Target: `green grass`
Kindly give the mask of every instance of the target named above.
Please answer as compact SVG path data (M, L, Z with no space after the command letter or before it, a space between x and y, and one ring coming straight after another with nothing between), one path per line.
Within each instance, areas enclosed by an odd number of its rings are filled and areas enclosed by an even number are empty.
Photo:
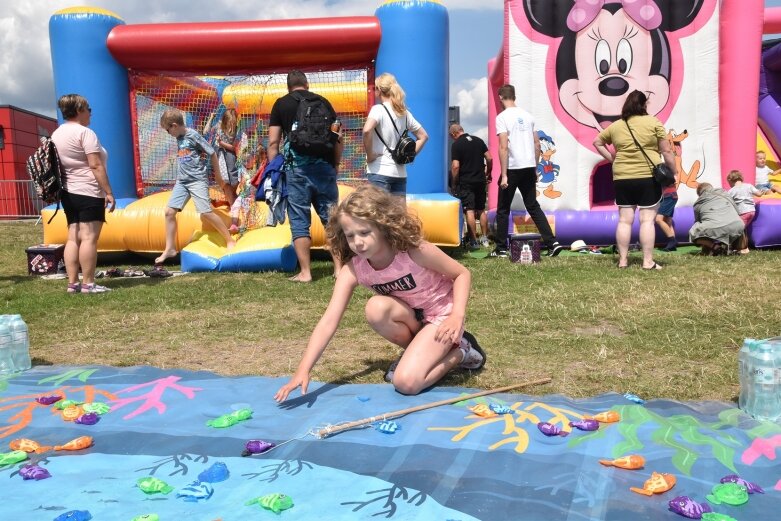
M781 251L757 251L741 257L702 257L690 254L657 254L657 260L666 268L659 272L641 271L639 253L632 254L630 269L617 270L613 255L566 255L530 267L513 264L503 259L476 259L458 250L449 252L473 272L473 287L467 315L467 328L474 333L490 356L482 373L454 372L444 380L444 384L488 388L551 375L553 383L529 390L530 394L561 393L578 398L610 391L632 392L646 398L734 400L738 390L736 353L744 337L767 337L781 334L781 311L777 266L781 265ZM116 290L104 295L66 295L64 280L45 280L27 275L25 247L41 242L42 227L26 223L0 223L0 313L20 313L29 324L32 354L36 364L103 364L117 366L149 364L165 368L177 367L235 375L289 376L294 371L310 333L327 304L333 283L331 262L316 260L313 264L314 284L291 284L282 273L194 274L166 279L110 279L104 283ZM315 380L349 383L380 383L386 366L398 355L397 349L373 333L363 320L363 306L371 292L358 290L336 335L312 374ZM127 256L117 260L100 258L100 268L149 264L147 259Z

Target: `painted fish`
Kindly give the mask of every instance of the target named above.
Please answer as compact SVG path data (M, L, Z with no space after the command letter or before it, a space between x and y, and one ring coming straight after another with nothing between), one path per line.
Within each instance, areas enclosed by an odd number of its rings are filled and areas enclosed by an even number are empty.
M485 404L478 404L469 408L475 415L487 418L494 417L498 415L493 411Z
M204 483L195 481L192 483L182 488L177 492L176 497L188 502L197 502L201 500L206 500L210 499L214 492L213 487L208 483Z
M246 443L245 448L241 455L246 457L255 454L260 454L265 452L269 450L275 446L275 443L268 442L261 440L251 440Z
M699 503L687 496L678 496L668 502L669 510L687 518L694 519L701 519L704 513L712 512L711 507L706 503Z
M247 408L243 408L228 414L223 415L217 418L207 421L206 425L215 428L226 428L234 425L241 421L244 421L252 417L253 411Z
M590 417L592 419L594 419L601 423L614 423L620 421L620 415L617 411L609 410L611 411L602 412Z
M89 436L81 436L70 441L64 444L65 445L54 446L54 450L58 451L62 450L66 450L73 451L84 449L92 446L93 442L93 438Z
M53 521L89 521L93 518L89 511L83 510L73 510L64 513L56 517Z
M34 453L38 454L46 451L52 448L48 446L42 446L36 441L24 438L15 439L8 443L11 450L18 451L20 450L29 453Z
M720 483L726 483L730 482L745 486L749 494L760 493L764 494L765 492L763 488L756 484L739 477L738 475L733 474L721 478Z
M739 506L745 504L749 499L749 495L746 487L737 483L731 482L714 485L712 489L712 494L706 495L706 499L711 503L718 505L725 504L733 506Z
M599 460L599 463L605 466L611 466L624 469L634 470L643 468L645 464L645 458L639 455L630 455L611 460Z
M27 452L19 450L14 451L5 453L0 453L0 467L3 467L16 464L29 458Z
M70 406L65 408L60 411L61 418L65 421L74 421L80 416L84 414L83 409L79 406L73 405L75 406Z
M78 401L70 399L64 399L56 402L53 407L54 409L58 410L62 410L68 407L82 405L83 402Z
M24 480L40 480L52 477L47 469L38 465L28 464L20 468L19 473Z
M704 521L737 521L736 519L728 515L719 513L710 512L708 513L703 513L701 519Z
M376 427L376 429L381 432L387 434L392 434L401 428L396 422L391 420L392 421L388 421L380 422Z
M160 519L159 515L152 513L153 514L148 514L140 515L135 517L130 521L160 521Z
M277 493L273 493L261 497L257 497L244 504L248 506L258 504L264 508L272 511L277 514L294 506L291 498L285 494Z
M568 423L570 426L578 429L584 431L595 431L599 429L599 421L592 419L586 418L581 420Z
M550 437L554 436L558 436L565 437L570 433L563 430L559 427L553 424L546 422L539 422L537 425L538 429L545 435Z
M85 413L75 419L74 423L78 424L87 425L94 425L100 420L100 416L96 413Z
M51 405L61 400L64 397L57 395L46 395L44 396L40 396L35 399L36 402L42 405Z
M630 393L625 393L623 396L628 400L633 402L637 404L643 405L647 402L645 400L634 394Z
M90 402L82 405L82 409L87 413L95 413L101 415L105 414L110 412L111 408L108 404L101 402Z
M500 415L507 414L512 414L513 410L509 407L505 405L501 404L491 403L489 407L495 413Z
M631 487L630 490L642 495L651 496L654 494L660 494L669 490L676 484L676 477L671 474L653 472L650 478L645 481L643 488Z
M174 488L158 478L149 476L137 479L137 487L142 490L146 494L153 494L157 493L168 494L175 489Z
M225 481L230 477L230 473L225 463L217 462L210 467L199 474L198 479L199 482L214 483Z

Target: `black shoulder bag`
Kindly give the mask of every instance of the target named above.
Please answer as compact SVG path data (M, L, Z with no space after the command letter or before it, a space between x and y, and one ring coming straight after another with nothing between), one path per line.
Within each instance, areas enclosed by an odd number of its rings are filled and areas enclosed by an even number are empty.
M634 135L631 128L626 120L624 120L626 125L635 144L640 150L651 168L652 174L655 181L664 187L671 186L676 183L675 174L664 162L658 164L654 164L649 157Z
M387 144L376 126L374 130L378 137L385 147L390 151L392 159L398 164L408 164L414 161L416 154L416 146L415 142L409 135L406 125L406 115L405 118L405 129L403 133L400 133L388 108L382 103L383 108L385 109L396 132L399 136L399 140L396 146L392 150Z

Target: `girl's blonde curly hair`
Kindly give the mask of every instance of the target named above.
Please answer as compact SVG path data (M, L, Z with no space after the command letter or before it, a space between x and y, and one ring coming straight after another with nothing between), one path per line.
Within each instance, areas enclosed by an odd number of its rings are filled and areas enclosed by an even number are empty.
M364 220L376 226L395 252L406 251L419 246L422 240L422 224L418 217L409 213L402 197L392 195L385 191L367 183L357 188L344 199L331 213L326 229L327 240L331 254L337 257L344 263L348 262L355 254L350 248L341 226L340 217L346 215L356 219Z

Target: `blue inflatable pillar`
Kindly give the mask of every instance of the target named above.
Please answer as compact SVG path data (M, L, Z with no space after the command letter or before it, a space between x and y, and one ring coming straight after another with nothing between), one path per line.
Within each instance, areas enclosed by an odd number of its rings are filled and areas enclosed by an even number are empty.
M388 72L394 75L406 93L408 107L430 136L430 140L412 165L407 166L408 177L407 192L415 194L446 192L448 171L447 136L449 88L449 20L447 10L438 0L387 0L375 12L382 29L382 37L376 61L376 76Z
M74 93L84 96L89 102L93 112L90 125L108 152L108 175L115 198L137 198L135 181L132 143L128 77L126 69L117 63L110 54L106 46L107 37L115 26L125 24L115 13L100 8L74 7L58 11L50 19L49 32L56 99L65 94ZM58 119L62 124L62 115L58 113Z

